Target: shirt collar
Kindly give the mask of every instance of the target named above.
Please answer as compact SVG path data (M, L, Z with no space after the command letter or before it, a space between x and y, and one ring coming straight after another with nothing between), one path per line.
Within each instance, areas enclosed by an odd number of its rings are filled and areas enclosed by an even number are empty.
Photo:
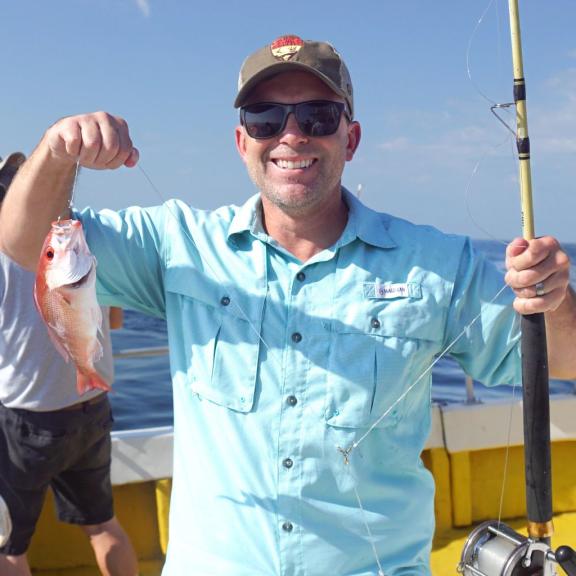
M255 233L264 232L261 216L261 202L259 194L254 194L243 204L233 217L228 230L228 238L230 239L232 236L246 232L253 232Z
M390 216L384 213L379 213L367 207L356 197L342 186L343 197L349 209L348 221L341 237L337 244L341 246L350 242L357 238L368 244L383 248L395 248L397 244L390 235L388 229L390 221ZM261 215L261 202L259 194L255 194L246 201L236 213L231 222L228 232L228 238L246 232L250 232L256 236L265 235Z
M398 245L391 236L388 230L390 222L390 216L384 213L380 213L373 210L364 205L360 200L345 188L342 186L343 197L349 209L348 220L347 225L341 237L341 244L347 243L357 238L368 244L382 248L393 248Z

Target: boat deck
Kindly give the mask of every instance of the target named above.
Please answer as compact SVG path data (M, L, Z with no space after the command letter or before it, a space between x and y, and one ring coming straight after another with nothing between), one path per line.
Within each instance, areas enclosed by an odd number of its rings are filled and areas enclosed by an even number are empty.
M423 456L424 463L434 476L436 484L435 511L437 529L431 559L433 576L454 576L466 540L474 526L486 520L500 519L517 531L524 534L525 516L525 492L521 405L519 401L514 403L462 406L434 407L433 429ZM168 542L168 513L170 504L172 457L172 429L157 429L116 433L113 438L112 478L117 516L129 534L138 553L141 576L159 576ZM555 535L552 540L553 549L563 544L576 547L576 395L551 400L552 480ZM53 500L51 496L47 500L29 552L29 558L34 576L98 576L91 548L79 527L56 523Z
M453 576L457 574L456 569L466 540L472 527L447 529L438 533L435 538L431 562L433 576ZM554 518L555 532L553 546L557 547L562 544L571 543L576 545L576 513L567 513L559 515ZM101 576L95 565L78 566L63 567L52 569L33 569L33 575L38 576ZM140 576L160 576L163 562L162 557L155 559L140 559ZM520 520L507 521L508 525L522 533L526 533L523 529L524 521Z

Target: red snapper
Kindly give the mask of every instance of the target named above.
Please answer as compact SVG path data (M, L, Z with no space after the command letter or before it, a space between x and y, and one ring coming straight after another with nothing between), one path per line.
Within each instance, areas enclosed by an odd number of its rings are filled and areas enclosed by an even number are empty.
M110 387L97 372L93 364L102 357L103 351L102 346L98 339L102 324L102 313L96 297L96 259L91 253L86 242L81 223L76 220L61 220L53 223L44 243L37 271L34 294L37 307L48 329L49 334L57 349L67 362L72 359L77 369L77 389L79 394L95 388L110 390Z

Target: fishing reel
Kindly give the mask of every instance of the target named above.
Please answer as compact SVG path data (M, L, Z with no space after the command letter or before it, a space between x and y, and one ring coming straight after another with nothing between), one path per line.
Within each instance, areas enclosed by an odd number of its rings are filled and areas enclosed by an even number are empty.
M458 572L464 576L557 576L556 566L560 565L568 576L576 576L576 552L568 546L561 546L554 552L545 542L528 538L516 532L504 524L494 521L487 521L475 528L466 541L458 568Z

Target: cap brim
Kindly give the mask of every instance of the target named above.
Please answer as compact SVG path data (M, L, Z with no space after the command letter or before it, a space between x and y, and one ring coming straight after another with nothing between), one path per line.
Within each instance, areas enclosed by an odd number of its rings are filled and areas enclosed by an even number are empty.
M261 82L281 73L288 72L293 70L300 71L305 71L314 75L322 81L334 92L343 98L347 103L347 96L332 80L309 65L298 62L279 62L269 66L255 74L245 83L239 91L234 102L234 107L238 108L244 105L249 93Z

